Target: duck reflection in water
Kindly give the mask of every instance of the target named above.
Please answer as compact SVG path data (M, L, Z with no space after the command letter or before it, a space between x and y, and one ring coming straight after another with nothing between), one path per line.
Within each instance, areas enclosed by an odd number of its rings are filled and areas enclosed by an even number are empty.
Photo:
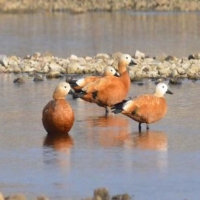
M168 164L168 140L166 135L164 132L160 131L146 130L148 131L145 131L133 133L134 137L134 148L142 150L150 151L154 151L155 152L151 155L155 155L154 156L150 158L154 160L150 162L160 170L164 172L168 171L167 170Z
M74 142L72 138L69 134L47 134L47 135L44 140L44 144L43 142L44 147L52 147L54 150L59 151L67 151L72 148L72 147L74 144Z
M137 132L133 133L134 145L135 143L135 148L139 148L145 150L150 150L167 151L168 149L168 142L166 134L164 132L160 131L146 130L148 131Z
M91 145L95 143L96 144L97 143L101 146L106 147L121 146L125 145L125 144L127 140L131 140L130 127L129 119L123 116L111 115L107 115L109 116L102 116L94 118L88 118L87 121L87 130L89 137L88 136L88 141ZM94 139L96 140L94 143Z
M56 169L57 167L62 170L62 172L66 173L70 172L71 168L71 148L73 147L74 143L73 138L68 134L59 134L55 133L57 134L47 134L45 138L44 139L43 145L44 149L43 154L43 159L46 167L47 166L53 168L51 169Z

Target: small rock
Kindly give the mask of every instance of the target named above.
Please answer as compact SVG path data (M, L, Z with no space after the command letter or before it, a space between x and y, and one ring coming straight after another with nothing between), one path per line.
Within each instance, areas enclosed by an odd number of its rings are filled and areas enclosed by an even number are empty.
M47 79L60 78L63 76L59 73L61 72L55 71L51 71L53 72L49 72L46 76Z
M112 197L112 200L131 200L131 196L130 198L129 194L119 194L121 195L116 195Z
M173 56L170 55L166 57L165 60L166 61L173 61L177 60L177 58Z
M74 61L78 60L78 57L77 56L72 54L70 57L70 60L76 60Z
M92 59L92 57L86 56L85 59L87 61L91 61Z
M188 58L188 60L195 59L194 55L189 55Z
M196 53L195 55L194 53L194 59L199 60L200 58L200 53Z
M104 200L110 200L110 195L108 189L104 188L98 188L94 190L94 197L95 199Z
M13 73L18 74L16 73L21 73L22 72L21 68L17 65L18 66L13 66L13 70L12 68ZM10 69L9 68L9 70L10 70Z
M14 194L16 195L9 196L4 199L6 200L27 200L26 196L23 194Z
M7 71L7 69L5 67L1 66L0 67L0 73L6 73Z
M80 72L81 67L79 63L75 62L71 62L68 66L67 69L67 73L70 74L74 74L79 72L80 74L79 70Z
M4 197L2 193L0 191L0 200L4 200Z
M144 59L145 58L145 54L137 50L136 49L135 56L133 56L137 59Z
M62 71L62 67L56 63L55 62L51 62L53 63L50 63L49 67L51 71L57 71L61 72Z
M7 67L8 65L8 57L5 55L0 55L0 62L3 66Z
M182 84L181 80L178 78L173 78L169 79L169 84L175 85L179 85Z
M49 198L43 195L41 195L37 197L37 200L49 200Z
M44 64L46 65L42 68L42 72L44 73L48 73L50 70L48 64Z
M42 75L38 74L34 77L33 81L35 82L44 81L44 79Z
M110 57L108 54L100 53L99 52L96 56L96 58L106 60L104 59L109 59Z
M179 67L177 69L178 74L181 75L185 75L186 73L186 72L183 68Z
M13 83L18 84L24 84L25 83L25 79L23 77L19 77L15 79L14 79Z
M22 72L26 73L33 72L35 70L29 66L25 65L22 69Z

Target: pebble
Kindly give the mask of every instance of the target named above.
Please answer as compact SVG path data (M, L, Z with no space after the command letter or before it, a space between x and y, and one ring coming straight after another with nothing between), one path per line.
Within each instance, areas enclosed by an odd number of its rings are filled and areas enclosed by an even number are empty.
M44 80L44 79L42 75L38 74L36 74L33 80L35 82L45 81Z
M21 85L19 84L24 84L25 82L25 78L23 77L19 77L15 79L14 79L13 83L17 84Z
M0 200L4 200L4 197L2 193L0 191Z
M5 67L9 66L8 65L8 57L5 55L0 55L0 64L1 64Z
M27 200L26 196L23 194L17 194L13 195L10 196L6 197L5 196L5 200Z

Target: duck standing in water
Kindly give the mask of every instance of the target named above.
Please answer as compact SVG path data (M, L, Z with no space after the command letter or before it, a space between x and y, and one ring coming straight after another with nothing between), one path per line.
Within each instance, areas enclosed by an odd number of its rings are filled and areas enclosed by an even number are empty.
M89 83L95 82L96 81L103 77L108 76L119 76L119 75L113 67L109 66L105 67L105 68L102 76L88 76L73 80L74 79L70 80L66 80L66 83L67 81L70 85L72 89L73 88L75 92L78 92Z
M163 118L166 114L167 110L167 104L165 99L164 97L164 93L173 94L168 88L167 84L163 83L159 83L156 87L156 90L154 94L147 94L136 97L129 100L125 100L117 104L112 107L112 111L117 114L117 113L121 113L125 115L138 122L139 122L139 132L141 132L141 125L142 123L146 123L146 129L149 129L149 124L156 122Z
M82 88L83 88L87 85L94 83L94 82L99 80L103 77L110 76L114 76L119 77L119 75L116 70L112 67L111 66L107 66L106 68L105 66L104 72L102 76L89 76L82 78L81 78L77 80L73 80L69 81L70 86L74 89L75 93L77 93L78 94L74 94L73 97L75 99L79 98L78 92L82 92ZM94 100L92 94L93 93L89 93L82 96L81 94L80 98L83 100L91 103L95 101Z
M58 84L58 85L55 89L53 95L53 100L52 100L43 108L42 117L42 122L44 127L48 134L67 134L71 129L73 125L74 121L74 113L69 103L65 99L67 94L72 92L71 88L69 84L65 82L62 82Z
M106 110L106 115L108 114L110 107L117 103L121 102L122 100L126 98L130 88L131 83L127 68L130 65L135 65L136 63L132 60L131 56L127 54L123 54L120 59L118 63L118 71L120 75L119 77L113 76L107 76L100 79L92 83L87 84L83 89L82 87L82 93L79 94L79 97L84 98L85 95L91 94L93 98L92 102L97 104L97 105L105 108Z

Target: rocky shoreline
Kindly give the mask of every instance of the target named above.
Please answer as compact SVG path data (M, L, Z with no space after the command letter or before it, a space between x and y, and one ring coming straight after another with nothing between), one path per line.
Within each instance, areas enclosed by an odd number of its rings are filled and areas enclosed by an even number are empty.
M143 10L148 11L146 10L165 11L200 11L200 1L196 0L172 0L174 1L168 0L117 0L113 1L107 0L85 0L79 1L81 0L47 0L49 1L43 0L33 0L35 1L27 0L8 0L10 1L4 0L0 0L0 12L7 13L39 12L43 11L54 12L64 12L69 11L76 14L79 13L83 13L89 11L105 11L128 10L132 10L139 11Z
M112 195L110 195L110 193L108 189L103 187L104 188L98 188L93 191L93 197L81 198L83 200L130 200L132 199L130 195L126 193L122 194ZM2 193L0 193L0 200L26 200L28 199L25 194L21 193L15 194L10 196L4 197ZM38 200L49 200L49 198L47 196L41 195L35 198Z
M117 69L118 60L122 53L118 52L111 55L100 53L93 57L88 56L84 57L80 57L73 55L67 58L60 58L53 55L49 53L42 54L40 53L36 53L32 55L28 55L24 58L13 56L0 55L0 73L11 73L18 74L20 77L13 82L17 83L24 83L24 80L20 78L23 74L27 74L28 76L33 77L33 81L41 81L45 78L49 79L53 78L70 77L77 74L85 76L91 74L101 75L103 71L106 66L111 66ZM132 57L136 61L137 65L129 68L129 72L131 81L136 81L148 78L159 79L159 78L166 79L189 79L196 80L200 79L200 52L193 55L188 55L188 57L178 58L174 56L168 55L163 54L158 56L152 57L147 56L143 53L137 50Z

